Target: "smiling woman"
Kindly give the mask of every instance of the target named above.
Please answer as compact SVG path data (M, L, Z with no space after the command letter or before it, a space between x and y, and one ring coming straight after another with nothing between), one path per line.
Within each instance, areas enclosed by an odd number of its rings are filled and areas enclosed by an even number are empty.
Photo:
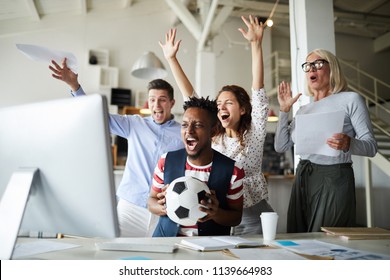
M266 123L268 118L269 102L264 87L264 72L262 43L264 26L257 17L250 16L241 18L246 28L239 29L243 37L247 40L251 47L252 61L252 87L251 97L245 89L237 85L227 85L222 87L217 96L218 114L218 120L212 143L214 149L234 160L243 166L245 173L245 178L243 179L244 203L242 222L231 231L234 235L249 234L258 234L262 232L259 216L263 212L273 212L272 207L267 203L268 195L267 184L262 171L263 150L266 133ZM166 35L166 42L160 44L184 99L194 96L198 96L179 63L176 57L181 40L175 42L176 30L172 28Z

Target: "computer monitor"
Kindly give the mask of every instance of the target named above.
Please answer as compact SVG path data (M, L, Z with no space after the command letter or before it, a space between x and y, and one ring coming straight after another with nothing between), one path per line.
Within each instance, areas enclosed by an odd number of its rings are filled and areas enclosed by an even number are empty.
M108 119L107 99L97 93L88 96L41 102L4 108L0 108L0 241L2 248L9 247L19 231L17 220L22 218L20 230L27 231L38 231L90 237L104 237L111 238L119 236L112 157ZM10 238L10 232L16 231Z

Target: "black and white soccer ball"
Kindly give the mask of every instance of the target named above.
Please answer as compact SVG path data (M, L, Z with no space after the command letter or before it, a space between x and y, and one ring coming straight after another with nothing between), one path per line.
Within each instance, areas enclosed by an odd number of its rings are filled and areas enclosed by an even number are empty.
M200 200L207 200L206 193L211 193L207 184L196 178L189 176L183 176L172 181L166 191L166 208L168 217L173 221L181 225L186 226L195 225L198 219L206 216L206 213L199 210L199 207L206 207L200 204Z

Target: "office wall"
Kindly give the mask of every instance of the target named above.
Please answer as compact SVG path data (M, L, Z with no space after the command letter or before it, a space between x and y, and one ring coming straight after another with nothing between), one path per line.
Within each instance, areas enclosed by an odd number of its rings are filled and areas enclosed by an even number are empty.
M62 82L52 79L47 65L29 60L15 48L15 43L21 43L42 45L51 48L69 51L75 54L79 61L79 81L87 92L100 92L97 67L88 65L88 49L106 49L110 51L110 66L119 68L119 86L137 91L145 91L147 81L135 78L130 75L132 64L147 50L153 51L162 59L162 53L157 41L164 39L164 34L171 26L172 12L163 5L156 5L154 11L145 12L135 9L130 9L125 12L112 12L111 14L97 13L88 14L88 16L74 16L58 18L42 19L41 26L36 31L0 36L1 51L0 56L2 63L0 70L0 76L2 88L0 95L0 106L51 99L67 97L67 88ZM187 44L191 43L192 37L188 36ZM173 82L171 75L168 80Z
M142 13L130 10L126 12L113 12L109 16L102 13L93 13L86 16L73 16L68 18L48 19L43 18L41 24L34 30L9 34L0 34L0 64L0 107L32 102L68 97L68 87L62 82L51 78L51 72L46 64L30 60L17 50L15 44L19 43L40 45L50 48L67 51L74 53L79 60L79 80L86 92L91 93L96 92L107 93L106 89L99 89L98 68L88 64L88 50L93 49L107 49L110 53L110 66L119 68L119 87L130 88L134 92L140 91L145 92L148 81L136 78L130 75L130 71L133 64L145 51L153 51L163 62L169 73L166 79L176 87L157 41L165 39L165 34L172 26L173 14L164 4L152 11ZM242 45L230 45L226 36L220 35L215 38L211 46L211 50L216 52L216 87L220 88L223 84L232 83L240 84L249 90L251 85L250 52ZM195 83L195 73L196 41L183 25L178 24L178 38L183 40L178 57L192 82ZM228 22L224 28L236 40L244 41L237 28L244 25L237 19ZM174 112L181 112L182 99L179 91L176 90L177 105Z
M157 40L164 40L164 34L172 25L173 14L163 2L157 4L152 11L136 7L123 11L113 12L109 14L98 12L90 13L86 16L75 15L66 17L44 18L40 22L18 28L11 34L7 32L4 24L0 29L0 107L32 102L69 97L68 88L64 83L51 78L51 72L46 64L29 60L15 48L15 43L35 44L74 53L79 60L79 81L88 93L107 91L100 89L96 67L88 65L88 50L102 48L110 51L110 66L119 67L119 87L130 88L133 92L145 90L148 81L135 78L130 75L131 66L146 49L154 52L165 62ZM228 35L220 34L216 36L211 47L216 54L216 89L227 83L243 85L249 91L251 82L250 53L244 44L229 44L243 39L237 30L242 24L239 19L232 19L226 23L224 30ZM387 70L390 55L390 51L374 54L372 50L372 40L340 35L336 35L336 46L338 57L358 61L364 70L373 73L390 84L390 77ZM390 219L382 213L390 213L389 204L382 198L389 197L390 187L389 178L374 167L373 173L375 218L376 225L390 228ZM191 80L195 80L196 41L183 25L178 24L178 38L183 40L178 57ZM267 42L265 52L289 50L288 28L273 27L272 42ZM364 188L363 165L357 157L354 165L358 190L358 218L360 223L365 224L364 199ZM170 73L166 79L176 87L177 104L174 112L181 112L182 99ZM270 130L274 132L274 126L270 125Z
M7 27L3 24L0 30L0 82L1 86L0 97L0 107L9 105L64 97L67 87L62 83L51 78L47 65L29 60L15 48L15 43L22 43L42 45L51 48L70 51L76 55L79 60L79 79L86 91L91 92L99 92L98 77L96 67L88 65L88 50L102 48L110 51L110 66L119 67L119 86L132 89L134 91L144 91L148 81L135 78L130 75L131 66L142 53L147 50L155 52L163 61L167 67L157 40L164 40L164 33L172 27L173 15L164 2L158 2L152 11L136 7L123 11L114 11L108 14L100 12L91 12L87 16L75 15L67 17L63 16L55 18L43 18L40 23L32 23L30 27L23 26L12 33L7 32ZM245 45L233 43L235 42L245 43L237 29L243 26L240 19L231 19L225 25L221 33L215 37L211 45L211 49L216 55L216 89L227 83L237 83L249 89L251 80L250 63L250 53ZM357 61L363 69L390 84L390 79L387 69L390 58L390 51L375 54L372 50L372 40L337 34L336 39L337 56L350 61ZM195 73L196 41L183 25L178 24L178 38L183 40L178 57L191 80L195 81ZM265 40L265 59L271 51L289 51L289 32L287 27L280 27L274 26L272 30L272 41ZM171 74L166 79L174 84ZM180 95L177 91L177 96L181 105Z

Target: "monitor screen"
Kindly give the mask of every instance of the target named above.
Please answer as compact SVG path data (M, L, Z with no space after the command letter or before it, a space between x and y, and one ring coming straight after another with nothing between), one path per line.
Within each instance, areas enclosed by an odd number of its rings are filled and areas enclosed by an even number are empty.
M38 231L92 237L106 237L110 238L119 236L119 229L117 219L115 190L112 157L108 119L107 99L97 93L89 96L48 101L5 108L0 108L0 196L2 197L11 178L15 172L28 168L37 168L37 172L28 197L20 229L24 231ZM14 219L17 214L5 208L7 218ZM6 205L2 200L1 204Z

